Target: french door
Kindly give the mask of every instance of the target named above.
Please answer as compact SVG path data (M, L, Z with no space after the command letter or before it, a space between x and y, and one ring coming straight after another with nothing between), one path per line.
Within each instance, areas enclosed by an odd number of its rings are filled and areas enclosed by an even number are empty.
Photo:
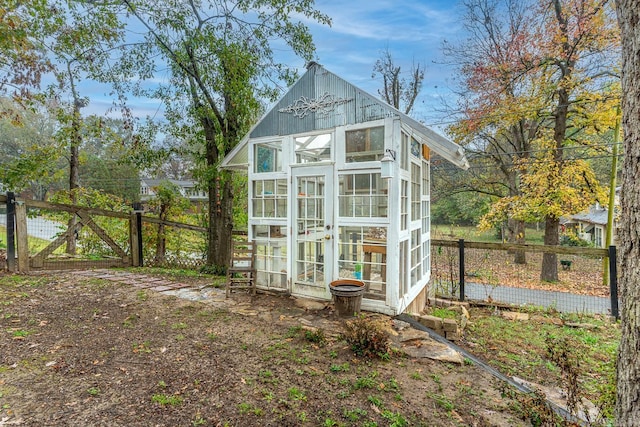
M334 215L334 191L332 166L311 166L292 169L293 191L291 196L293 200L293 246L292 250L293 260L293 273L292 294L306 297L326 299L330 297L329 285L333 276L335 248Z

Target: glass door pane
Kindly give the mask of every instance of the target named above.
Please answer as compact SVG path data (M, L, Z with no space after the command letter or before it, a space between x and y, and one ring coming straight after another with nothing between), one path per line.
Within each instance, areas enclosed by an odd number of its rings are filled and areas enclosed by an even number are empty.
M330 209L333 204L330 199L333 193L330 183L331 179L330 168L314 167L294 170L295 207L294 216L295 232L294 263L294 278L293 293L311 297L325 298L329 295L328 284L332 280L333 250L334 239L333 232L333 214Z

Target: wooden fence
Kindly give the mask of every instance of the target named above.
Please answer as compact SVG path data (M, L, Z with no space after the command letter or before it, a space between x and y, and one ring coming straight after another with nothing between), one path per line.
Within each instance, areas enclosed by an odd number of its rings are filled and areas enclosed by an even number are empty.
M144 248L145 242L149 243L153 239L143 234L143 224L174 230L186 230L197 233L202 240L206 242L206 228L195 225L163 220L145 215L138 211L120 212L79 206L13 198L12 194L0 195L0 204L6 204L6 221L7 235L6 266L11 271L27 272L34 270L87 269L94 268L142 266L147 252L147 259L156 260L160 257L156 254L148 255L148 248ZM58 224L58 230L49 230L47 239L34 239L34 230L29 230L30 212L46 212L48 216L63 218ZM87 250L87 244L79 245L79 253L75 255L65 254L62 247L71 240L80 238L81 232L86 236L91 235L91 247L99 250L91 252ZM116 224L110 227L103 226L110 220ZM30 240L40 240L39 245L30 244ZM188 264L194 265L193 258ZM167 260L163 253L162 259Z

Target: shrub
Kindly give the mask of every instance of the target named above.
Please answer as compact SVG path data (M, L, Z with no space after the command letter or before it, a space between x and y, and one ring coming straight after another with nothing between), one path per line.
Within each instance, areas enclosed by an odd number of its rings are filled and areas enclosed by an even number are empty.
M306 330L305 333L305 339L310 342L317 344L321 346L325 344L326 340L326 338L323 330L322 329L319 329L315 330Z
M371 357L378 357L382 359L389 359L390 342L387 333L383 331L379 324L361 315L355 319L346 322L344 326L345 330L344 334L344 338L350 346L351 350L358 356Z

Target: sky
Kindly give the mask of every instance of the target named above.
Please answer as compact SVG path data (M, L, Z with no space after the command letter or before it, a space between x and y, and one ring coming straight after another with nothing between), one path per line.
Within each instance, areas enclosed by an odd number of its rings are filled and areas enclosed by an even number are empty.
M377 95L383 83L381 77L372 78L373 66L384 50L388 49L396 65L402 66L402 75L408 78L414 61L426 66L423 90L414 109L414 117L430 125L437 125L442 118L434 111L442 108L442 99L449 99L453 97L451 76L454 68L444 64L445 60L441 48L444 40L454 41L461 38L462 30L460 19L462 12L456 0L354 0L347 2L336 0L317 0L316 5L319 10L329 15L333 21L330 27L309 24L316 43L318 62L332 72L373 95Z
M454 97L452 86L453 68L444 64L444 58L441 49L444 40L454 41L461 38L462 31L461 18L462 12L457 0L316 0L315 8L332 18L332 27L317 24L311 20L304 23L310 28L316 47L317 61L330 71L369 93L378 97L378 89L382 87L382 78L372 78L374 64L384 50L388 49L396 65L401 66L403 76L408 78L414 61L426 66L424 85L413 111L412 116L439 131L447 122L443 114L437 111L443 108L443 98L451 102ZM91 114L99 114L111 106L110 101L104 96L106 89L97 84L91 84L84 89L92 102L84 112ZM129 101L136 117L155 116L161 114L157 100L135 99ZM287 55L287 61L303 73L306 65L302 59Z

